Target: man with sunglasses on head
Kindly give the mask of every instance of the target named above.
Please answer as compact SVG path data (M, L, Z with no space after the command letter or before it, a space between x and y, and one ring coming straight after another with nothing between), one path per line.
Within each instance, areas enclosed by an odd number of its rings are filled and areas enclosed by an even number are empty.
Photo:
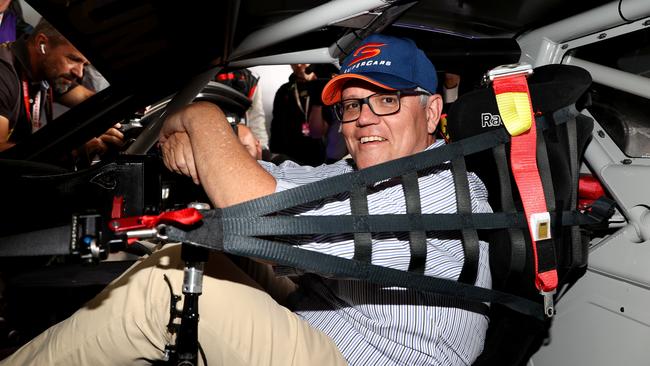
M198 337L210 365L471 365L482 349L489 318L483 313L468 310L463 300L402 288L386 288L361 281L327 279L311 275L295 281L274 274L272 266L249 260L236 264L226 256L213 252L204 272ZM191 177L203 186L215 206L225 207L318 180L373 166L443 145L434 136L442 106L433 65L411 40L373 34L345 59L340 74L328 83L322 93L324 104L333 105L342 124L342 132L352 159L317 167L304 167L288 161L279 166L254 160L240 144L220 109L209 103L196 103L166 119L160 139L166 167ZM170 291L162 275L167 276L175 293L181 293L183 277L179 246L167 246L137 264L76 314L49 330L17 353L14 364L132 364L137 361L161 359L165 345L174 340L168 331ZM424 274L457 280L464 263L463 248L458 236L432 231L428 235ZM423 170L419 177L422 213L456 213L454 181L447 163ZM372 236L372 263L404 271L409 269L410 251L407 233L379 233ZM406 214L404 191L396 178L368 187L369 214ZM306 249L346 258L354 257L353 234L312 235L295 243ZM339 195L293 208L288 214L317 216L350 214L349 195ZM468 174L473 212L490 212L485 187L475 175ZM477 286L491 287L486 244L481 241Z

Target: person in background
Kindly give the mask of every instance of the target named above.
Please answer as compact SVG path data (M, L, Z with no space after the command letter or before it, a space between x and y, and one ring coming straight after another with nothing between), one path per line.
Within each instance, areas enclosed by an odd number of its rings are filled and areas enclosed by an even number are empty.
M458 99L460 79L461 79L460 75L453 73L446 72L444 75L443 86L442 90L443 90L442 96L445 104L449 104L452 103Z
M6 150L53 120L52 102L56 101L69 107L75 106L93 95L94 91L80 85L85 66L89 64L88 60L64 37L43 18L37 25L32 33L13 42L0 45L0 151ZM110 146L118 146L122 144L123 134L118 130L119 124L100 136L92 139L80 148L81 153L90 155L105 153Z
M317 78L309 83L309 95L313 96L314 102L310 109L308 118L310 137L322 139L325 146L325 154L326 158L325 163L332 163L337 161L347 155L347 149L343 138L341 134L341 123L330 106L324 106L320 97L322 91L327 82L338 73L338 69L332 64L315 64L308 67L312 72L317 75Z
M15 0L0 0L0 43L8 42L12 42L26 34L31 33L32 27L24 20L21 6L19 1Z
M315 137L311 136L309 120L309 113L314 104L318 104L318 100L310 92L311 82L317 80L317 75L309 69L310 64L291 64L293 72L289 77L289 81L281 86L276 93L273 105L273 118L271 123L270 146L271 152L285 155L297 163L315 166L325 163L325 146L321 136Z

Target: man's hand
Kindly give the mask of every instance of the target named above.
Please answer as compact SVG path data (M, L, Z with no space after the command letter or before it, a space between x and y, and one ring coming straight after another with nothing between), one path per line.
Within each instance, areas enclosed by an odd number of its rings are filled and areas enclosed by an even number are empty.
M118 123L112 127L102 135L89 141L84 145L84 149L87 155L90 156L97 154L101 155L107 152L111 145L116 147L120 147L123 143L124 135L118 130L122 125Z
M250 155L233 132L232 128L220 108L213 104L205 102L199 102L190 105L171 115L165 120L160 133L160 144L165 164L171 170L192 177L197 184L199 181L215 206L221 208L226 207L273 193L276 188L276 180L260 166L258 162Z
M159 142L163 156L163 162L168 169L174 172L191 177L195 184L200 184L200 182L188 133L188 129L192 128L193 123L201 123L200 119L208 115L223 117L223 113L218 107L211 103L199 102L187 106L167 117L161 129Z
M174 172L191 177L195 184L200 184L200 182L188 134L184 132L175 132L173 135L166 137L164 143L161 142L161 148L163 155L163 162L168 169Z

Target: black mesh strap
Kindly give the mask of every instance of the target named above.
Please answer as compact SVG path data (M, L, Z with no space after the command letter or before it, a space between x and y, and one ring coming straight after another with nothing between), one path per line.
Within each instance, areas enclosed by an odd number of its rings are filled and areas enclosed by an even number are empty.
M458 280L461 282L471 284L475 283L478 271L479 251L478 234L474 228L465 228L461 230L462 243L464 252L464 261L462 270ZM457 212L461 214L471 214L472 210L470 193L466 167L464 158L452 159L452 173L454 181L457 206Z
M466 228L473 228L479 230L486 230L510 228L528 228L523 213L498 213L474 213L470 215L450 214L420 214L421 219L416 222L411 220L409 215L403 214L368 215L355 217L348 215L316 216L286 216L282 215L258 217L230 217L210 214L211 218L204 218L202 227L192 231L196 241L219 238L225 233L234 233L244 236L276 236L334 234L341 234L359 232L383 233L389 232L430 231L457 231ZM603 221L604 217L584 214L574 211L566 211L562 213L561 221L564 226L597 224ZM556 217L553 213L550 218L555 221ZM363 221L363 225L358 224ZM413 226L415 222L418 226Z
M187 231L171 227L167 233L169 239L182 241L235 254L268 260L338 278L355 278L386 286L397 286L438 293L477 302L493 302L500 303L517 311L539 318L543 317L543 312L539 304L511 295L485 289L454 281L426 276L415 272L403 271L373 265L366 261L350 260L294 247L282 241L267 240L263 238L285 235L393 232L417 232L476 229L508 228L527 228L526 221L520 213L471 214L471 201L464 203L464 209L470 207L470 213L444 214L420 214L412 213L389 215L374 215L360 214L316 217L279 215L265 216L290 208L345 192L360 198L359 210L354 209L356 213L367 209L367 197L363 189L383 180L409 174L506 143L510 139L504 129L499 129L435 149L359 171L334 177L209 213L199 228ZM571 225L597 222L597 220L574 212L563 213L562 221ZM408 198L408 205L414 204L415 199ZM408 186L413 177L404 180ZM422 250L415 247L414 254ZM467 185L467 173L463 179Z
M544 193L548 212L556 212L556 201L551 172L546 143L544 135L541 131L538 131L537 136L537 164Z
M491 149L495 160L499 180L501 204L503 212L515 214L517 211L514 202L509 171L505 145L500 145ZM526 260L526 248L524 234L522 228L509 227L507 231L510 242L510 259L508 262L510 267L508 272L522 273L524 269Z
M367 230L367 226L365 218L368 214L367 189L365 185L355 184L353 188L350 192L350 198L351 212L354 219L355 226L354 239L354 259L360 261L367 262L371 262L372 252L372 242L371 233Z
M407 215L412 224L412 228L422 227L421 222L421 214L422 212L419 186L418 181L418 175L415 173L409 173L402 176L402 180L405 197ZM424 274L427 250L426 241L426 233L422 230L410 230L409 237L411 257L409 267L409 271Z
M266 215L289 208L298 206L306 202L311 202L345 192L349 192L353 184L362 184L369 186L377 182L394 177L398 177L410 172L417 172L452 160L459 157L486 150L509 141L510 137L505 129L498 129L430 150L361 170L329 178L281 192L229 207L224 209L224 215L246 217Z
M375 265L365 262L350 260L287 245L283 243L237 235L224 235L223 250L228 253L270 261L283 265L300 268L310 272L315 272L327 277L342 278L353 278L388 287L396 286L431 292L463 299L470 302L483 302L500 303L514 310L539 319L543 318L543 310L540 304L514 295L470 285L447 279L422 275L407 271L403 271ZM222 248L221 243L205 242L198 243L193 241L191 232L185 232L171 227L169 234L187 243L208 248Z
M579 177L578 155L577 138L577 122L575 118L573 118L566 123L567 137L567 145L569 149L569 157L570 167L572 175L571 180L571 184L570 209L577 209L577 201ZM572 245L571 250L571 261L575 264L586 265L587 261L588 251L583 248L582 243L582 239L579 227L572 227L571 230Z

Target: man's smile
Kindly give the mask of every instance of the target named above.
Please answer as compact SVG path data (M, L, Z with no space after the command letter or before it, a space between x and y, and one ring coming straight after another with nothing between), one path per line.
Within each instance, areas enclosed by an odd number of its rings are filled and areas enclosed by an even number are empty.
M371 142L379 142L386 141L386 139L382 137L376 136L363 136L365 137L361 137L359 141L362 143L360 144L365 144Z

